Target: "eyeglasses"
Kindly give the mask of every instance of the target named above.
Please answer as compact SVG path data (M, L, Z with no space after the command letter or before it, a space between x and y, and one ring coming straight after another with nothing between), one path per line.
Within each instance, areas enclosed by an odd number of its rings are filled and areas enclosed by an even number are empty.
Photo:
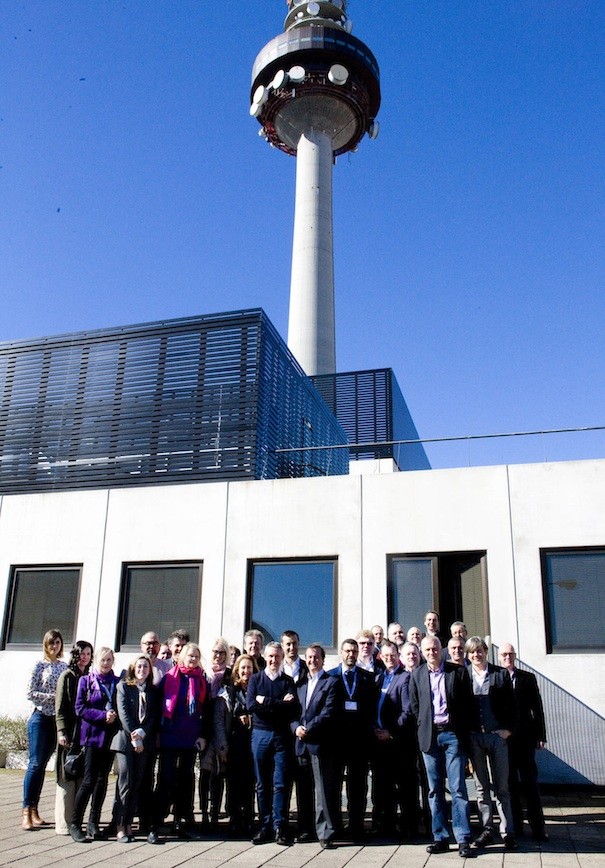
M226 654L226 653L224 650L220 649L213 649L212 652L211 652L213 656L218 656Z

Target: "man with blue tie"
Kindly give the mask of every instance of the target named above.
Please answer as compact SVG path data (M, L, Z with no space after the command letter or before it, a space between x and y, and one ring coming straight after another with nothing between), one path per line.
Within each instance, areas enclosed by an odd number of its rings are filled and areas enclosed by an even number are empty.
M359 645L355 639L345 639L340 646L341 664L328 673L337 679L336 696L336 757L338 765L338 793L340 793L346 770L348 821L349 837L356 843L363 843L365 839L364 822L367 792L367 776L373 727L376 710L376 690L372 674L356 666ZM339 834L341 826L340 806L335 806L332 818Z
M312 644L305 651L305 661L308 672L307 678L297 689L300 706L300 718L290 725L295 737L295 752L299 770L299 796L298 843L304 843L311 840L316 836L323 850L333 848L334 825L331 814L331 807L337 799L335 791L337 784L334 756L334 718L337 680L324 672L325 651L320 644ZM315 800L315 815L313 819L313 804Z

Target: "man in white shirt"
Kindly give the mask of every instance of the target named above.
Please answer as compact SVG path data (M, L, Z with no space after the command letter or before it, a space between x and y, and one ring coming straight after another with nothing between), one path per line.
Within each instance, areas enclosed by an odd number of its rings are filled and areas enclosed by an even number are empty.
M297 686L303 682L307 676L307 666L304 660L299 657L299 650L300 640L298 634L293 630L286 630L281 634L280 641L281 646L284 652L284 657L283 668L284 672L292 678Z
M297 692L301 710L299 719L290 724L295 737L295 750L299 772L299 797L298 842L304 843L317 837L323 850L333 848L334 824L330 807L337 802L337 770L334 747L334 715L336 699L336 679L328 675L323 668L325 657L324 649L317 643L306 648L305 658L308 674L307 679L299 684ZM315 802L315 816L313 819L313 802Z

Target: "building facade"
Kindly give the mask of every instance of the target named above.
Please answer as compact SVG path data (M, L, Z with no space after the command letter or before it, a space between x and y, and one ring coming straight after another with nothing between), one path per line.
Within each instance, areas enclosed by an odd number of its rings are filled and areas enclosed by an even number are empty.
M605 645L605 460L431 470L424 454L411 453L407 466L396 451L351 448L351 462L343 428L260 312L212 316L212 328L229 332L213 338L223 349L213 354L202 336L205 318L3 346L2 489L0 496L0 599L4 601L0 669L4 714L26 714L25 684L46 629L59 626L68 644L77 638L116 648L120 668L138 647L141 634L152 628L164 637L179 626L187 628L206 654L218 635L238 646L246 629L256 625L271 640L284 629L297 629L303 642L320 641L334 660L340 642L362 628L395 620L420 627L427 608L440 612L444 633L453 620L464 619L471 633L489 637L494 653L502 642L513 642L523 665L537 674L548 712L548 748L540 758L543 780L605 784L605 688L597 673ZM346 425L353 397L370 428L355 427L348 437L367 444L375 437L376 409L392 391L389 370L367 374L343 375L340 412ZM170 339L195 345L196 351L170 355ZM231 348L222 391L220 371L225 340ZM414 432L383 421L381 431ZM398 417L397 400L380 411ZM327 393L335 396L340 387L332 381Z

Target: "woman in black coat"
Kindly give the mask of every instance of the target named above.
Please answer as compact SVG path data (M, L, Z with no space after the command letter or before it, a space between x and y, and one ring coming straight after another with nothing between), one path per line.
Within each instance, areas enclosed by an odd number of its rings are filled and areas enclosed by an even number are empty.
M117 829L117 842L128 844L133 838L131 825L137 801L148 764L154 754L155 740L159 719L159 694L153 686L153 675L151 659L142 653L129 664L125 680L117 684L116 703L121 729L113 738L110 749L116 752L118 775L113 812L113 820ZM156 834L153 829L148 836L149 843L158 843Z

